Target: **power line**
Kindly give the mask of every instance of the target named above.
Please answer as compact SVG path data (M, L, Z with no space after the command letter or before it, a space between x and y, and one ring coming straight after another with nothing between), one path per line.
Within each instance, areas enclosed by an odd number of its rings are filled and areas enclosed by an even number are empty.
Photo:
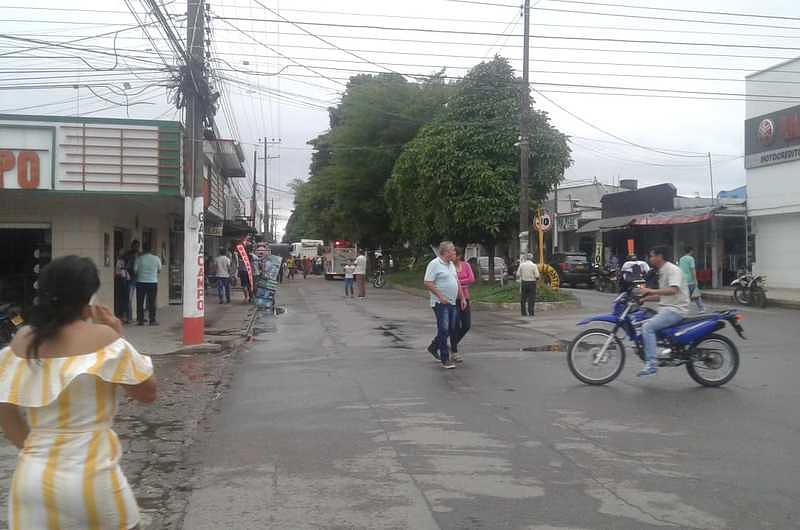
M611 7L619 7L640 9L645 10L664 11L686 13L721 16L726 16L747 17L769 19L793 20L800 21L800 17L796 17L775 15L768 15L753 13L742 13L722 11L711 11L671 8L644 6L629 4L593 2L582 0L551 0L561 3L567 3Z

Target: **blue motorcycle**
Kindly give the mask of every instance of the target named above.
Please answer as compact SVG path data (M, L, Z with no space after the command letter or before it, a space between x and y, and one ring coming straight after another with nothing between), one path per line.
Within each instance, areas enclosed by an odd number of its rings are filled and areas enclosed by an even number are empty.
M659 367L674 367L685 365L691 379L704 386L717 387L730 381L735 375L739 367L739 352L734 343L726 336L716 333L728 324L745 340L744 332L740 322L742 317L736 310L725 310L686 318L675 326L660 331L658 335L659 354L657 360ZM624 367L626 354L623 339L627 338L633 345L640 359L645 359L641 327L644 321L656 314L653 310L642 306L634 288L622 293L613 301L613 313L595 316L582 320L579 325L600 322L614 325L611 329L594 328L585 330L574 339L569 349L567 357L569 368L575 377L586 384L603 385L617 379Z

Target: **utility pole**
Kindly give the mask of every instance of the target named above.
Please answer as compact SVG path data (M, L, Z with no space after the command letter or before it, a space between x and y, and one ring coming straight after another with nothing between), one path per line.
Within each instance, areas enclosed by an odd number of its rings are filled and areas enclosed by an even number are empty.
M275 145L280 143L280 139L267 139L266 137L261 140L264 144L264 185L264 190L263 205L265 218L264 223L264 239L267 240L268 236L272 233L270 229L271 219L269 214L268 201L268 160L280 158L279 156L269 157L268 154L268 145Z
M254 230L256 229L257 217L257 182L256 178L257 174L257 158L258 150L254 148L253 157L253 173L252 196L252 226Z
M716 202L713 177L712 162L712 156L710 151L707 155L708 156L708 160L709 174L711 190L711 201L712 207Z
M558 252L559 243L558 238L558 222L559 214L558 191L558 183L557 183L554 190L554 209L553 216L552 247L552 251L554 255Z
M275 213L274 198L271 198L271 224L270 222L271 230L271 237L274 242L276 239L275 221L276 221L275 217Z
M186 118L186 140L188 151L184 186L185 200L184 231L183 324L183 342L187 345L194 345L202 343L204 339L204 304L205 292L204 249L203 150L203 124L207 109L201 93L201 88L206 86L205 77L205 0L188 0L187 25L186 77L192 81L185 94Z
M524 26L523 49L523 73L520 122L520 191L519 214L519 230L520 234L527 232L527 236L524 240L520 235L520 256L529 252L532 232L529 216L529 190L528 186L529 164L529 48L530 22L530 0L524 0L523 9Z

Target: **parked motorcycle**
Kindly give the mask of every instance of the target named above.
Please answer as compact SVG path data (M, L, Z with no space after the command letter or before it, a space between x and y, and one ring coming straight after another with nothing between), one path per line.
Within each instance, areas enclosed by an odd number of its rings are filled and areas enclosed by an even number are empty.
M385 276L383 270L379 269L374 274L372 279L372 283L375 288L381 288L385 286Z
M600 268L597 272L594 278L594 285L596 289L601 292L607 292L609 293L618 291L618 270L614 269L608 270L610 269Z
M20 309L7 302L6 304L0 304L0 346L4 346L10 343L16 333L24 324L24 320Z
M750 305L762 308L766 307L767 303L766 289L764 287L766 276L755 275L746 272L740 271L737 278L730 284L734 289L733 297L736 302L743 305Z
M685 319L675 326L660 331L658 335L659 354L657 360L659 367L677 367L684 364L690 377L702 386L717 387L730 381L739 369L739 352L732 340L716 332L730 325L741 338L745 338L740 315L736 310L724 310ZM619 376L624 367L626 355L623 339L627 338L633 344L636 354L641 360L645 359L641 327L643 322L655 315L654 311L641 305L635 289L630 289L618 296L614 301L612 313L590 317L580 322L580 325L597 322L614 324L612 330L597 328L582 331L572 342L567 355L569 369L575 377L586 384L601 385L611 382ZM621 329L624 335L617 335Z

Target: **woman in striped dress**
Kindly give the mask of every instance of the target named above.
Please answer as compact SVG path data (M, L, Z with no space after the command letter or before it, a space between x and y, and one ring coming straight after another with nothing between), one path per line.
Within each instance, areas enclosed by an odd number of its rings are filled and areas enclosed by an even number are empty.
M139 526L139 512L133 493L119 467L120 442L111 427L121 393L148 404L155 399L156 389L151 359L137 352L121 335L121 323L108 308L89 304L100 285L98 271L90 259L68 256L55 260L43 269L39 278L39 300L28 316L29 327L21 329L8 348L0 349L0 424L7 438L20 449L9 497L9 525L12 530L131 529Z

